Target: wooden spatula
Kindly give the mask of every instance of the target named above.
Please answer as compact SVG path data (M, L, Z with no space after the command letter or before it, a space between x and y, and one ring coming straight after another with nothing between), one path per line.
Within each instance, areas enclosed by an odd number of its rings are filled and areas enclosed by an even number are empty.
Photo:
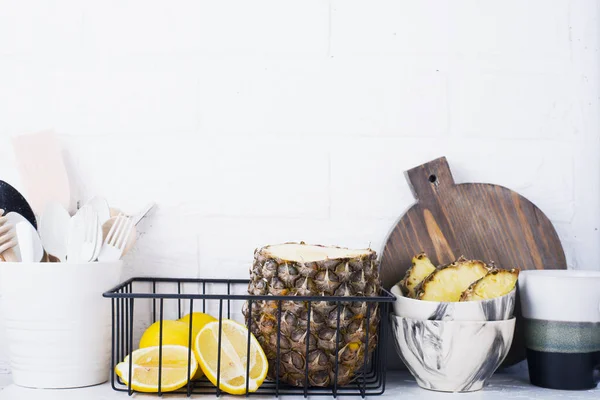
M70 189L68 177L63 159L61 146L56 135L51 132L39 132L41 133L30 134L14 137L12 141L19 171L28 201L31 205L36 215L41 215L48 201L55 201L62 205L66 210L70 210Z

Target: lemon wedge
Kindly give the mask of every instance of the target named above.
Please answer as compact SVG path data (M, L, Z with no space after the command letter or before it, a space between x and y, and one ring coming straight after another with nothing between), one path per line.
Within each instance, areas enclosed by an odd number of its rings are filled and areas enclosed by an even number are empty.
M132 389L141 392L158 392L159 356L159 346L154 346L136 350L132 352L131 359L132 376L131 383ZM179 389L186 385L188 381L188 347L176 345L162 345L162 359L161 392L169 392ZM116 374L123 380L126 385L129 385L129 362L130 358L128 355L124 361L119 363L115 368ZM189 376L193 376L198 368L198 365L193 351L190 355L190 369Z
M232 320L222 319L220 377L219 388L228 394L246 394L247 351L247 339L248 331L246 327ZM202 370L206 376L213 384L217 386L217 377L219 321L213 321L205 324L196 337L194 345L194 352ZM249 379L248 392L255 392L263 382L267 374L268 364L265 354L254 335L251 335L250 347L249 368Z
M192 315L192 343L194 342L195 338L204 325L209 322L217 321L217 319L208 314L200 312L194 312ZM189 329L190 314L188 314L176 321L185 323ZM200 367L192 379L195 380L199 379L204 375ZM185 345L187 346L187 341Z

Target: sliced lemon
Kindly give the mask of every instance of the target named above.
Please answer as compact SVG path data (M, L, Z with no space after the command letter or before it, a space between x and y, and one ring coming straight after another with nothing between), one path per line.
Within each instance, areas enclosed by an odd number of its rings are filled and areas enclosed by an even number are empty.
M247 344L248 331L246 327L232 320L222 320L220 377L219 388L228 394L246 394ZM208 379L215 385L217 384L218 342L219 321L214 321L206 324L197 335L194 345L194 352L202 370ZM268 368L268 363L265 354L254 335L251 335L250 350L249 384L248 388L249 392L255 392L265 379Z
M192 315L192 343L194 342L195 338L203 326L208 322L217 321L217 319L208 314L200 312L194 312ZM177 320L186 324L189 329L190 314L188 314L183 317ZM200 378L204 375L200 367L197 371L193 377L194 381ZM187 347L187 341L186 344Z
M153 346L133 351L131 359L132 376L131 383L132 389L141 392L158 392L159 356L159 346ZM161 391L166 392L173 391L181 388L187 384L188 380L188 347L176 345L162 345L162 358ZM115 367L116 374L123 380L126 385L129 385L129 356ZM198 367L193 351L190 355L190 376L194 375Z

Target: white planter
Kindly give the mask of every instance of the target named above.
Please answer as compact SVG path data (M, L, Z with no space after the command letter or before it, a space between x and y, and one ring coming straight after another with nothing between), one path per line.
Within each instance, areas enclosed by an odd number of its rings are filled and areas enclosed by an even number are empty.
M109 376L111 349L111 300L102 297L102 293L117 285L121 279L122 261L106 263L99 262L78 264L60 263L0 263L0 293L13 382L20 386L35 388L66 388L88 386L106 382Z

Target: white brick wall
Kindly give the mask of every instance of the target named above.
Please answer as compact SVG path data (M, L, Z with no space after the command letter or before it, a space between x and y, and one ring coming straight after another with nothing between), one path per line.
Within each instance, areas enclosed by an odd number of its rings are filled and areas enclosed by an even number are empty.
M571 267L599 269L600 181L599 63L600 9L595 0L519 1L270 0L86 1L0 0L0 177L20 187L9 136L51 128L61 135L81 200L100 193L125 211L135 212L151 199L160 204L156 213L142 227L143 233L128 264L127 275L245 277L254 247L290 239L380 249L390 227L413 200L402 171L443 154L448 157L458 182L483 181L505 185L524 194L550 216L562 238ZM7 370L4 352L0 344L0 372Z

